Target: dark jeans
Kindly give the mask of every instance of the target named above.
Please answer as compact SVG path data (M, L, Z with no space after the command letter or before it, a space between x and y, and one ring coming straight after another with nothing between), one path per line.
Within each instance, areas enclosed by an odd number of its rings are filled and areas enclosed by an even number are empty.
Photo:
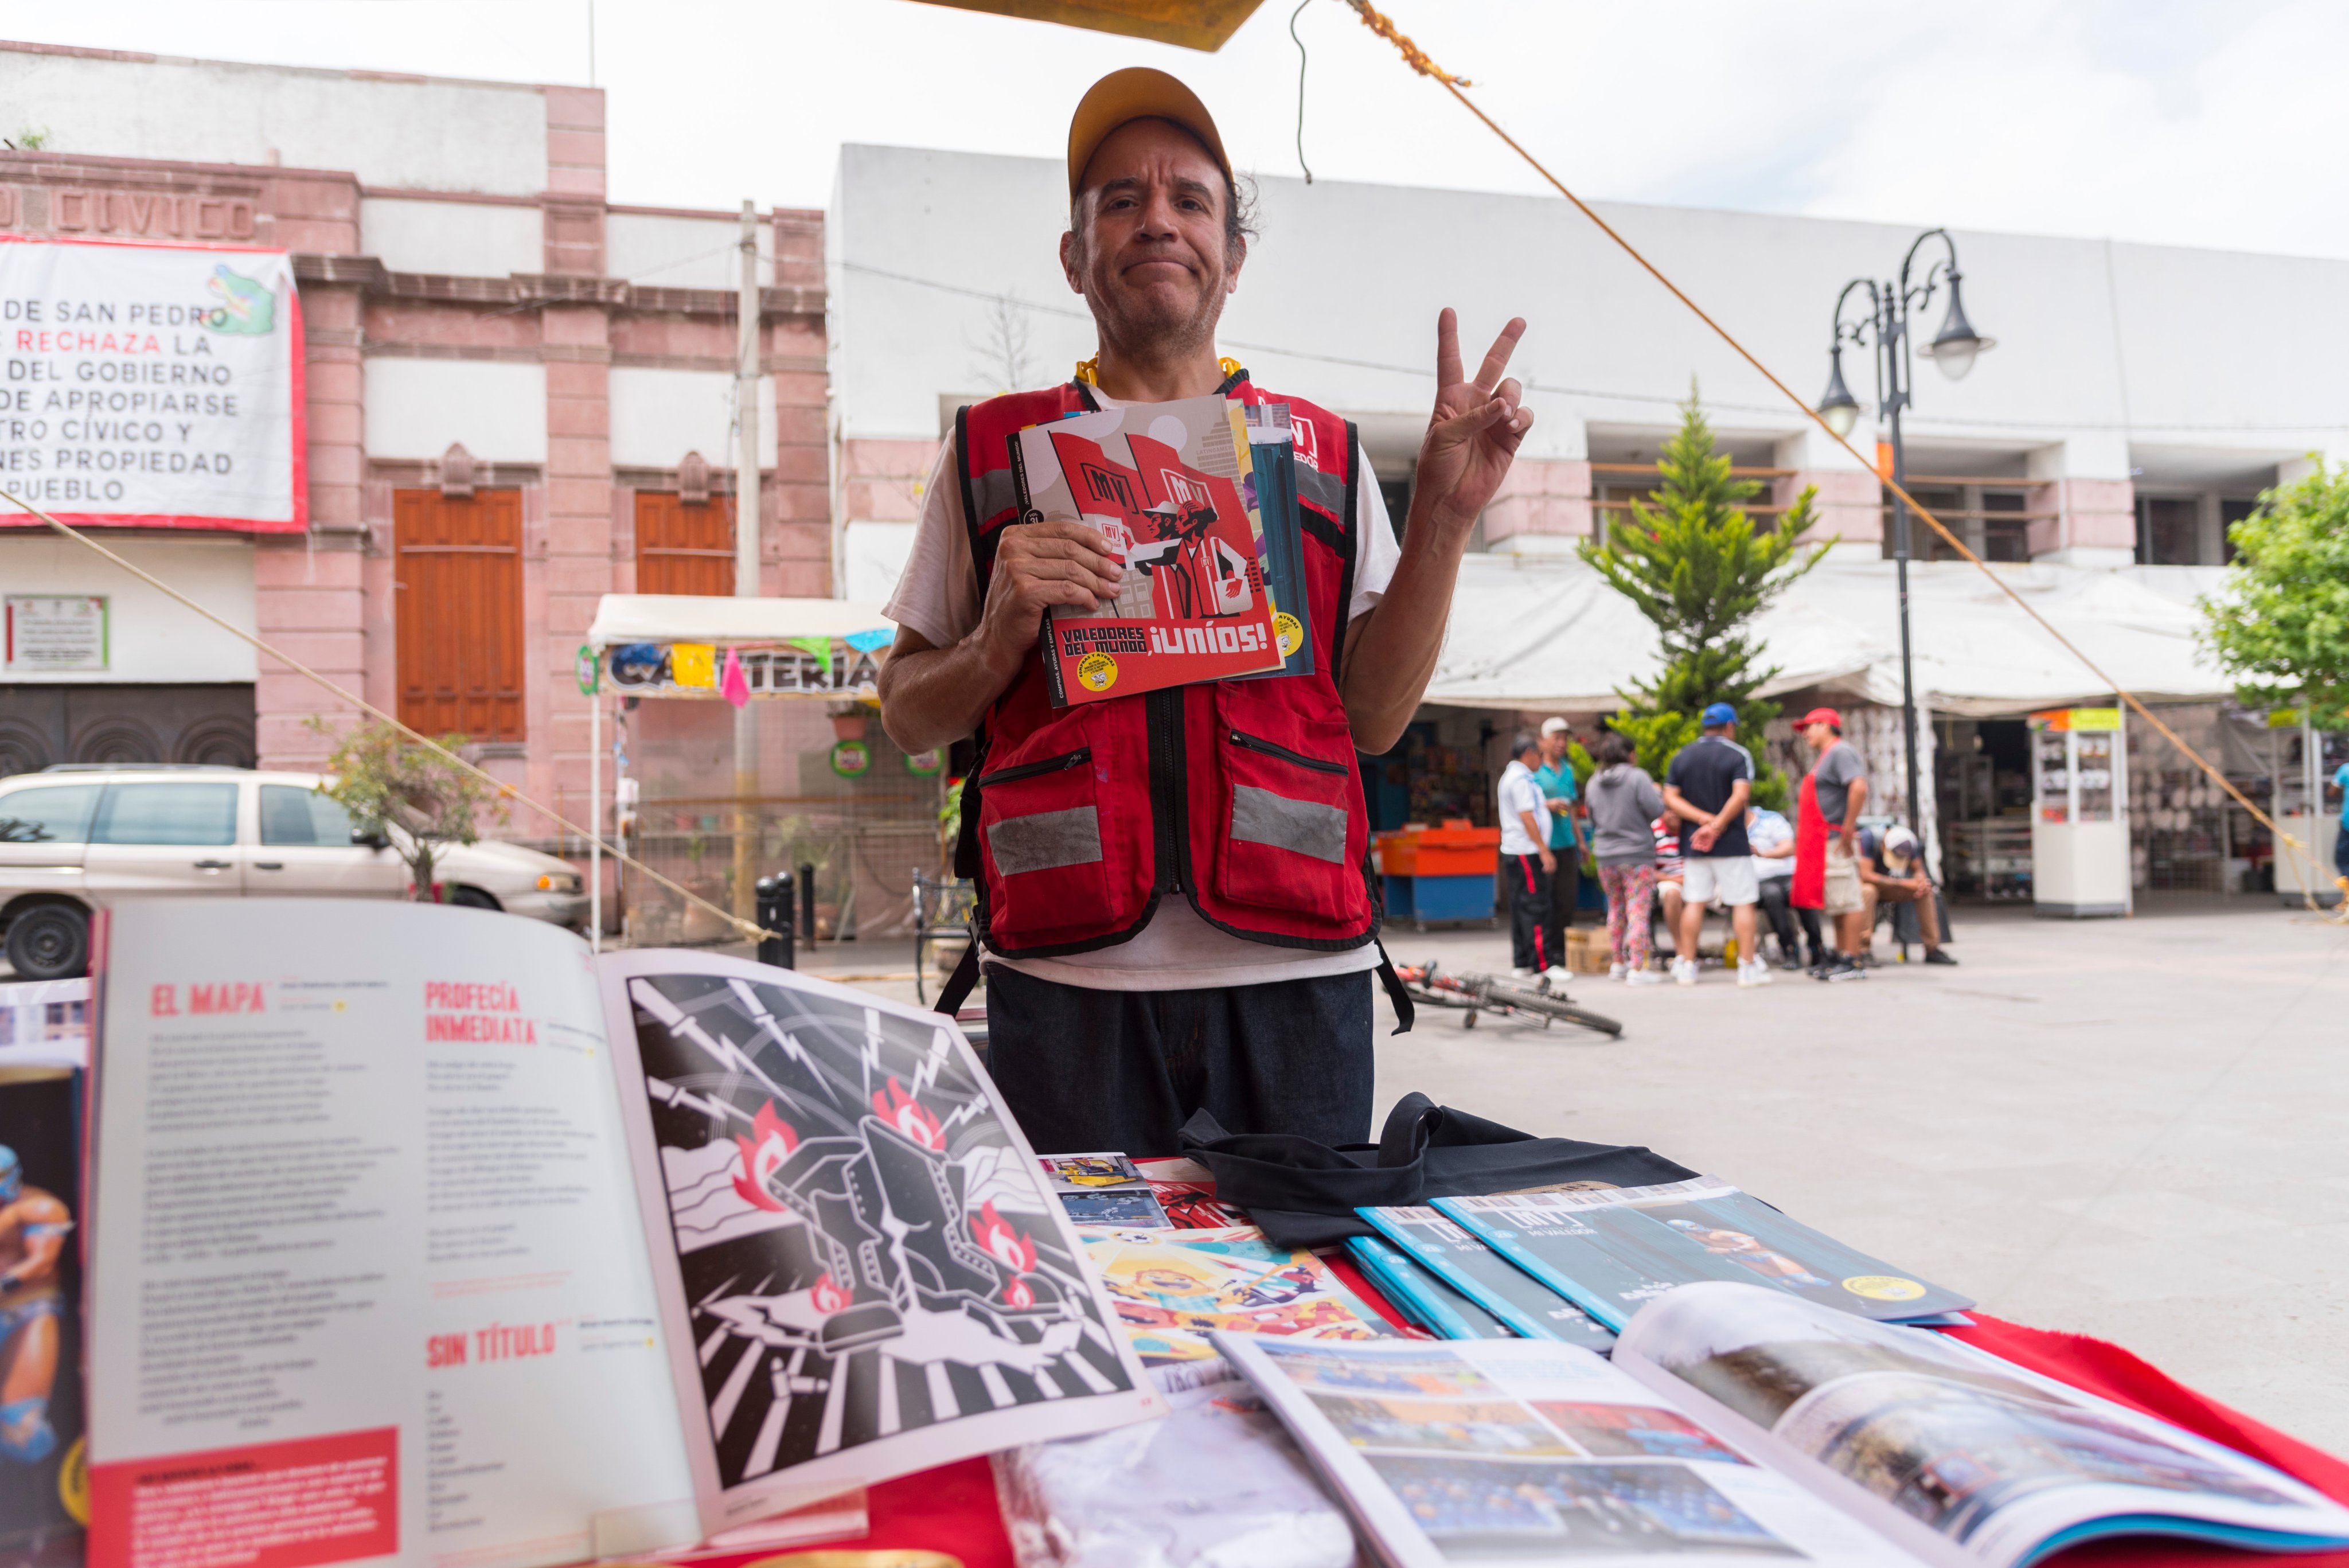
M1819 910L1805 909L1795 910L1790 907L1791 877L1775 877L1759 878L1759 902L1787 959L1795 958L1797 950L1794 919L1798 915L1810 949L1806 962L1814 967L1826 957Z
M1537 856L1502 856L1501 874L1509 892L1513 962L1516 968L1540 970L1563 961L1563 945L1551 934L1553 901L1551 875L1544 869Z
M1177 1130L1197 1109L1207 1108L1229 1133L1291 1133L1330 1146L1362 1142L1370 1137L1373 1079L1371 971L1244 986L1135 992L1071 987L992 964L988 970L988 1069L1016 1119L1039 1154L1118 1151L1143 1158L1179 1154Z
M1564 965L1566 950L1564 931L1572 925L1578 894L1578 851L1571 846L1554 849L1557 867L1551 878L1550 914L1543 929L1547 964Z
M2333 850L2333 857L2336 872L2341 877L2349 877L2349 820L2344 820L2336 834Z

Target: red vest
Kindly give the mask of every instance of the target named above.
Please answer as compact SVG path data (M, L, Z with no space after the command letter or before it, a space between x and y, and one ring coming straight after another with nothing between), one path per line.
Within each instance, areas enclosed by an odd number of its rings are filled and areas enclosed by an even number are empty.
M1056 709L1037 649L990 708L979 732L978 759L964 786L957 871L977 882L979 929L992 952L1035 958L1098 949L1132 940L1167 896L1184 897L1202 918L1228 933L1277 947L1319 951L1351 950L1374 940L1381 915L1369 858L1367 819L1350 728L1337 685L1356 558L1356 485L1363 482L1353 426L1309 404L1261 393L1239 371L1219 389L1251 402L1287 402L1295 426L1307 595L1319 647L1314 674L1195 685ZM1007 442L1019 429L1094 406L1086 387L1074 383L1050 390L1001 396L957 412L955 441L971 553L984 597L1003 527L1019 518Z

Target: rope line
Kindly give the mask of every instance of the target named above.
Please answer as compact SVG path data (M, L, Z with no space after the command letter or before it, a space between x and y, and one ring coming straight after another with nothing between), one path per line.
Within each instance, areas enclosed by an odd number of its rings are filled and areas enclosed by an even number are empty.
M1472 84L1442 69L1367 0L1344 0L1372 32L1394 44L1412 70L1437 80L1463 106L1800 410L1862 465L1873 471L1876 465L1668 276L1636 246L1566 185L1461 89ZM1903 486L1885 477L1882 482L1964 559L1976 566L2002 593L2239 804L2279 842L2289 846L2308 869L2302 881L2307 909L2318 909L2313 890L2318 867L2306 844L2291 835L2132 692L2113 680L2100 666L2010 586ZM2343 918L2349 920L2349 898L2344 898Z
M36 517L69 540L84 545L159 591L366 714L384 723L470 774L494 787L500 799L516 801L574 835L595 841L618 863L632 867L695 905L720 917L743 939L753 942L776 935L695 894L657 870L478 766L274 647L239 628L191 597L43 510L3 489L0 499Z
M1311 0L1300 0L1288 24L1288 29L1299 53L1299 72L1298 96L1298 116L1296 132L1296 152L1307 185L1313 184L1314 176L1306 160L1302 138L1305 121L1305 95L1307 63L1306 47L1297 31L1298 19Z

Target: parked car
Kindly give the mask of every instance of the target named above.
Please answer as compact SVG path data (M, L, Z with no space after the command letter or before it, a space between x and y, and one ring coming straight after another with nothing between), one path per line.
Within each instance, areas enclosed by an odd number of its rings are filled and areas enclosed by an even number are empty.
M320 775L207 766L112 767L66 765L0 780L0 947L20 980L57 979L85 973L89 957L89 914L117 899L160 896L400 898L410 890L408 866L390 842L357 840L344 807L319 791ZM447 847L435 860L444 899L584 929L589 905L578 870L559 858L513 844L486 841Z

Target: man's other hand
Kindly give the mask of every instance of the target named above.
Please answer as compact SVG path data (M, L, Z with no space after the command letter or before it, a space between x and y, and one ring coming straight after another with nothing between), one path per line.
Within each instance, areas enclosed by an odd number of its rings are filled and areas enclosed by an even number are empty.
M1698 853L1709 852L1718 838L1720 830L1717 825L1708 822L1696 828L1691 835L1691 845Z
M1539 852L1539 857L1546 874L1555 874L1557 867L1556 857L1553 851L1544 846Z
M1013 671L1037 644L1041 618L1049 607L1064 607L1093 612L1100 600L1116 594L1123 569L1096 529L1080 523L1044 521L1004 527L977 638L996 667Z
M1503 377L1512 354L1526 326L1522 318L1512 318L1497 337L1473 380L1464 378L1454 311L1448 307L1440 312L1438 327L1438 390L1414 474L1413 519L1432 521L1464 538L1506 475L1518 447L1533 421L1532 410L1523 408L1519 381Z

